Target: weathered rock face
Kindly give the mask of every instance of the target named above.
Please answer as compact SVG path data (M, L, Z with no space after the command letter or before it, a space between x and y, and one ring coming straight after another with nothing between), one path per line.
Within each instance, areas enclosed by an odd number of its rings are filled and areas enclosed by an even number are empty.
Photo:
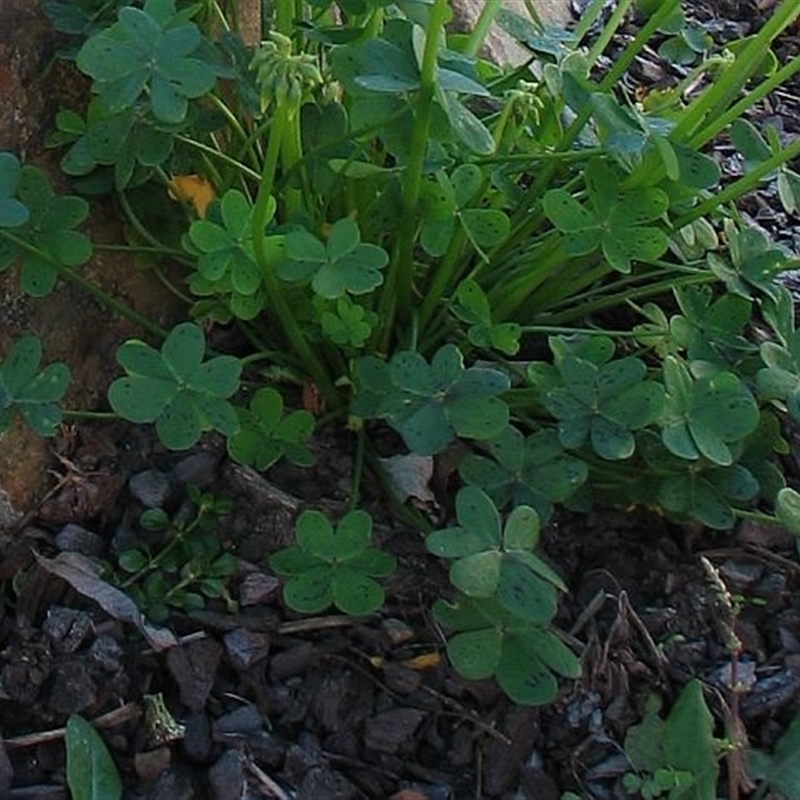
M101 408L107 386L116 371L114 354L120 341L142 333L129 323L114 316L77 288L61 280L48 298L33 300L21 292L15 267L0 274L0 360L16 338L32 333L41 339L45 361L64 360L70 368L73 380L65 404L72 408ZM65 87L59 83L68 81L67 93L84 91L81 76L52 69L55 40L50 25L33 0L0 0L0 150L11 150L25 163L33 163L50 175L58 192L69 191L56 165L56 156L42 148ZM48 477L50 445L18 423L0 439L0 531L20 512L25 512L42 493ZM99 250L82 272L104 288L159 324L170 325L176 317L176 303L152 273L140 269L129 254ZM92 209L87 232L93 241L122 242L119 219L107 202Z
M12 149L24 158L41 148L43 133L48 120L52 118L54 100L48 95L46 69L53 53L53 33L47 21L38 9L38 3L27 0L0 0L0 105L0 149Z
M526 61L530 54L506 34L494 23L486 38L485 47L488 57L500 64L518 64ZM530 16L523 0L451 0L457 26L468 30L473 26L486 2L500 2L507 8L525 17ZM533 0L533 6L542 23L554 26L565 26L572 20L568 0Z

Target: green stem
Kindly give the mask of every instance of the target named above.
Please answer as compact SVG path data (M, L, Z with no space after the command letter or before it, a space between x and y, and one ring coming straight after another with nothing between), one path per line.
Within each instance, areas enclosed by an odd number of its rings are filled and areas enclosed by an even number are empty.
M274 0L273 6L274 10L274 20L275 30L290 38L294 32L294 18L295 8L292 0Z
M771 92L782 85L800 69L800 55L798 55L757 86L747 92L745 96L724 113L711 120L705 127L689 140L688 145L695 149L699 149L714 138L733 121L741 117L748 109L752 107Z
M238 160L229 156L206 144L195 140L183 135L176 135L176 140L201 151L237 169L245 176L255 180L259 180L260 176L258 172L252 169Z
M4 237L10 241L17 247L30 253L54 268L60 277L74 284L87 293L104 306L115 312L147 331L160 338L164 338L168 335L165 330L124 303L105 292L93 283L72 269L63 265L46 252L32 245L24 239L17 236L6 229L0 228L0 236Z
M753 190L761 181L783 164L800 156L800 139L795 139L792 143L760 164L751 171L734 182L721 191L707 198L674 223L674 228L678 230L685 226Z
M365 428L361 424L356 433L356 450L353 467L353 475L350 499L348 505L348 510L353 510L359 507L361 486L365 466L366 436Z
M107 412L83 410L79 410L63 409L62 407L61 412L63 416L76 419L97 420L116 419L120 419L119 415L113 412Z
M591 48L587 56L589 66L593 67L612 39L623 21L632 3L632 0L621 0L617 5L607 23L603 28L601 33Z
M464 49L465 55L472 57L477 56L483 44L487 34L500 8L500 3L494 2L484 2L477 20Z
M396 312L406 321L410 315L412 303L412 288L414 268L414 249L416 237L418 199L422 183L423 166L428 144L437 76L437 56L440 35L450 14L448 0L435 0L429 12L429 24L427 29L420 73L420 84L415 105L416 119L410 147L409 159L403 174L402 215L399 225L393 253L379 307L379 314L383 327L382 349L387 349L392 335Z
M737 57L732 67L722 73L681 115L680 121L670 135L672 141L679 142L687 140L695 134L706 119L713 121L725 112L735 97L742 89L755 72L774 38L800 14L800 4L792 0L778 6L764 25Z
M323 365L307 341L288 303L282 287L268 260L265 241L265 232L279 154L286 124L291 124L288 119L289 109L283 104L278 104L274 110L265 160L253 212L252 222L254 254L262 275L270 306L274 311L291 346L328 404L335 408L341 404L341 398Z

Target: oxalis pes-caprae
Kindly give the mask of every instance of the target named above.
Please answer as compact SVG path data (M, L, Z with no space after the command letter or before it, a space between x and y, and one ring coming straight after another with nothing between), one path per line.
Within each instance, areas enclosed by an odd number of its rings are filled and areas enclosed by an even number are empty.
M68 55L93 84L86 111L60 111L51 139L75 193L56 196L45 176L10 153L0 154L0 269L18 269L21 290L38 297L71 280L143 326L145 339L124 342L116 354L122 373L108 389L110 411L137 424L153 423L162 442L173 450L191 448L206 430L224 435L231 458L264 471L282 458L308 466L315 419L308 410L286 411L274 374L314 387L328 423L351 426L358 446L351 512L334 521L315 513L298 519L295 545L272 556L273 569L286 576L284 599L299 611L317 612L333 604L348 613L370 613L385 602L381 580L395 565L372 541L372 521L358 506L361 469L379 466L366 431L383 424L397 432L406 451L429 458L462 441L454 521L440 530L406 508L432 553L448 561L450 582L434 605L434 615L449 634L447 652L457 670L467 678L494 677L514 701L539 705L556 697L558 676L577 677L580 660L551 626L565 582L536 552L541 531L558 505L582 512L599 505L647 505L677 522L693 521L724 531L742 517L776 518L800 531L800 497L785 484L778 459L788 449L779 422L785 413L800 420L800 366L791 295L774 278L795 263L792 254L741 222L734 201L765 181L778 180L781 202L793 213L799 181L788 165L800 150L746 120L746 111L797 71L800 61L778 64L769 46L800 14L793 2L780 3L758 33L724 50L687 24L679 2L621 2L595 39L587 39L603 4L593 3L571 32L543 30L496 4L486 4L471 35L446 33L451 11L446 0L340 1L338 17L326 2L275 3L260 47L246 48L217 4L152 0L136 6L105 2L96 15L53 1L46 9L69 38ZM81 269L97 248L82 228L94 195L114 195L131 231L130 250L157 263L162 257L183 265L188 320L165 332L92 284ZM17 412L40 435L52 435L68 411L60 406L70 376L65 364L45 364L38 339L24 336L5 353L0 368L0 420L5 428ZM645 46L678 48L693 79L631 102L617 90L619 79ZM475 55L493 18L527 46L536 69L505 70ZM745 173L720 187L720 169L706 145L726 134L745 159ZM638 14L638 31L600 78L595 68L608 40L628 13ZM215 325L239 326L252 349L236 353L209 353L203 330ZM170 192L185 201L154 220L146 199Z

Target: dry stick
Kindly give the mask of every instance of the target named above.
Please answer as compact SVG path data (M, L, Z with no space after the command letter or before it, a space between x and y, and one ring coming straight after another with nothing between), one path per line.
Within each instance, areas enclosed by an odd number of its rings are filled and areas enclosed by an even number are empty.
M248 768L271 797L279 798L277 800L290 800L290 798L277 783L256 764L252 761L248 761Z
M118 708L97 717L91 722L95 727L101 729L114 727L128 721L135 719L141 715L142 711L139 705L134 702L130 702ZM5 747L11 749L16 749L33 746L62 739L65 735L66 728L58 728L9 738L2 740Z

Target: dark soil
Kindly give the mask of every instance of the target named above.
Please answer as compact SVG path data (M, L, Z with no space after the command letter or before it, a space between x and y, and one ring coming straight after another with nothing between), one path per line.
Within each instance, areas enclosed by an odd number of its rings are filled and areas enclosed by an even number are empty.
M354 444L348 434L323 428L315 441L317 465L306 471L279 464L264 476L227 462L220 442L211 437L190 453L167 454L146 429L110 424L71 427L54 441L51 488L15 527L2 532L0 641L0 798L67 798L63 727L70 714L79 714L98 725L124 779L125 797L161 800L248 798L450 800L482 797L557 800L565 790L587 798L625 798L621 777L630 767L623 748L626 730L641 719L648 696L655 692L668 708L689 678L700 678L720 736L731 735L730 619L699 557L708 559L742 607L734 629L742 644L740 718L750 746L770 750L796 712L800 693L800 574L795 539L783 531L748 522L729 535L673 527L654 514L638 510L597 512L587 518L562 514L546 533L543 551L572 589L561 605L556 624L583 661L582 679L563 683L559 699L544 709L512 705L492 682L466 683L446 663L442 637L429 613L430 604L447 581L442 567L426 555L421 536L383 506L378 485L368 473L361 493L377 524L377 539L398 558L399 570L387 583L387 604L380 613L361 620L334 615L301 619L282 604L279 582L266 566L269 554L291 541L294 518L305 507L320 508L335 517L345 512L352 481ZM201 611L173 610L161 628L146 627L95 564L112 564L119 552L146 536L155 552L165 543L138 528L139 514L150 505L190 517L189 484L233 500L232 510L217 520L213 533L239 561L226 598L209 600ZM694 13L717 36L743 35L768 11L766 2L704 0ZM792 246L798 231L768 186L742 209L755 221ZM756 120L777 120L787 137L797 134L795 87L786 87L757 111ZM423 510L446 515L448 467L442 458L430 483L436 499ZM636 83L654 63L668 81L673 71L656 60L629 76ZM786 36L780 46L787 55L797 50L797 39Z

